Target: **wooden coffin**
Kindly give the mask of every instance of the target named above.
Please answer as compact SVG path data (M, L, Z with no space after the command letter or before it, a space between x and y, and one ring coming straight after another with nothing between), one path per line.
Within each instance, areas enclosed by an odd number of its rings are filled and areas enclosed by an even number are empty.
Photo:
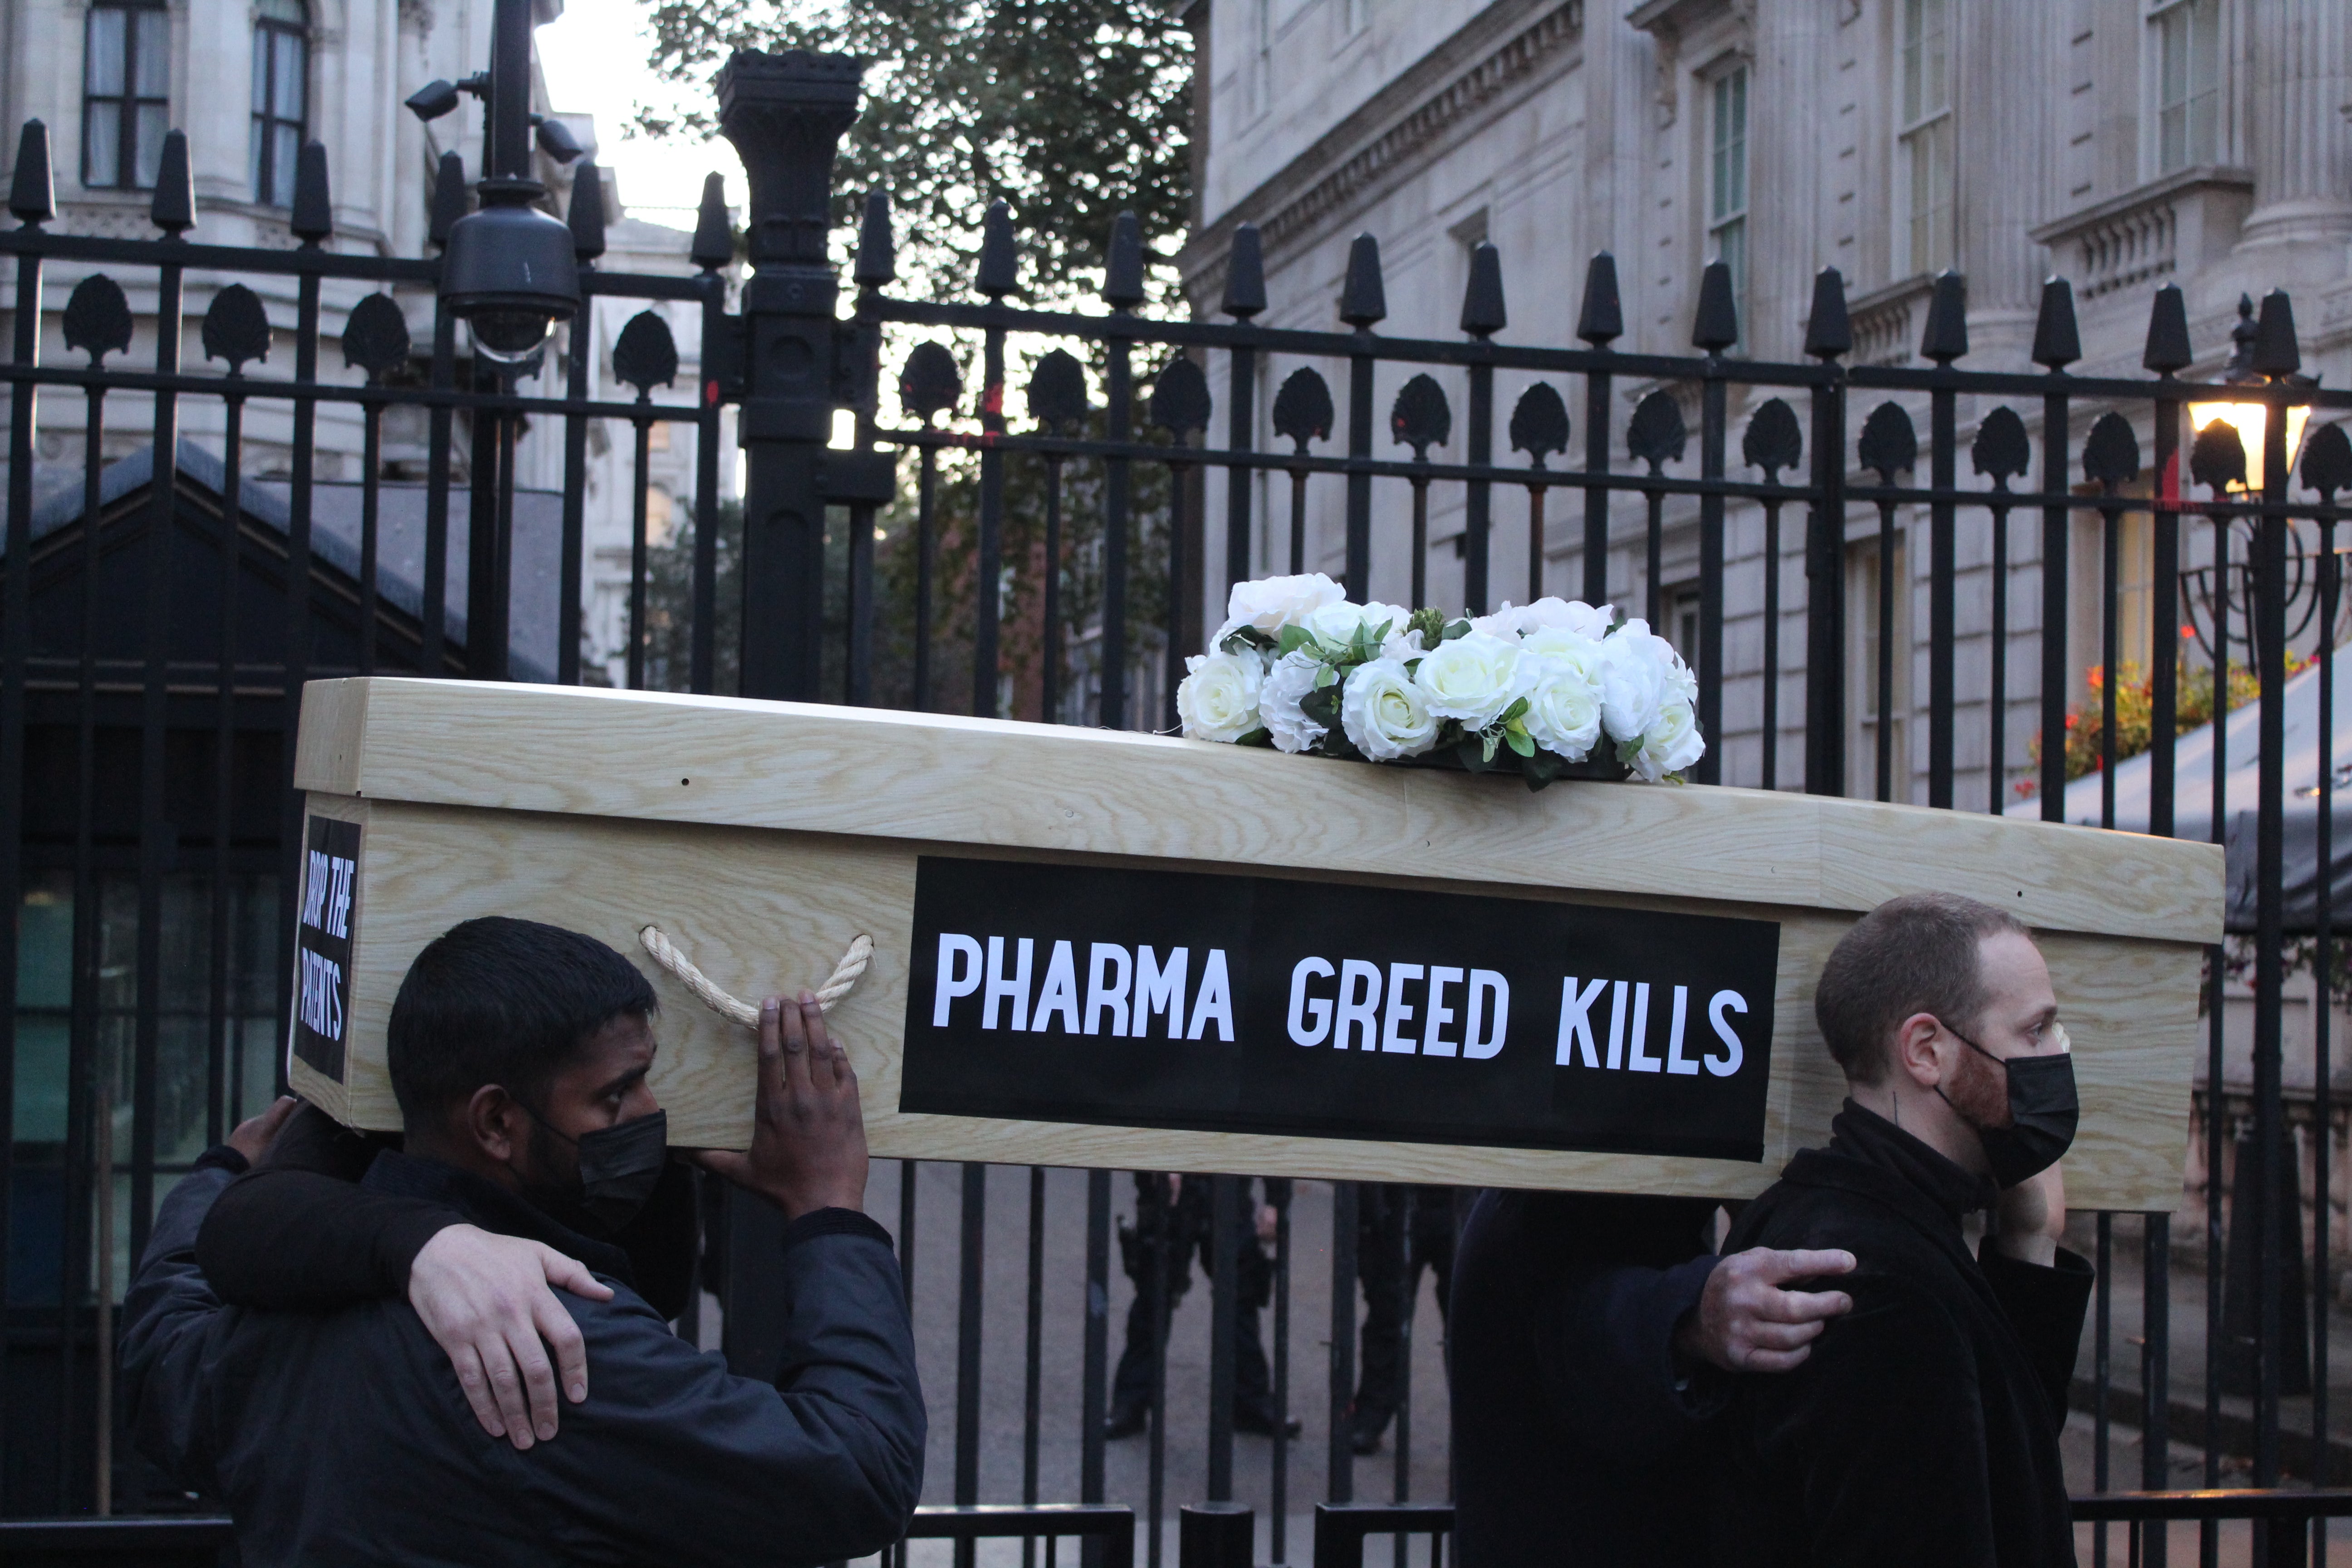
M1149 735L834 707L536 686L376 678L313 682L305 692L296 775L309 803L293 1084L350 1125L397 1127L383 1042L394 992L422 944L464 918L509 913L593 932L646 968L663 1002L654 1084L677 1144L742 1147L750 1134L754 1043L647 959L638 933L655 924L721 987L744 999L819 983L859 932L874 939L872 968L831 1016L860 1074L872 1151L886 1156L1738 1196L1760 1191L1795 1148L1822 1140L1843 1090L1811 1019L1811 991L1827 952L1859 912L1905 891L1952 889L2012 909L2041 932L2074 1051L2085 1116L2067 1171L2076 1206L2166 1211L2179 1198L2204 945L2221 937L2223 868L2218 847L1956 812L1737 789L1565 782L1535 795L1514 778L1352 763Z

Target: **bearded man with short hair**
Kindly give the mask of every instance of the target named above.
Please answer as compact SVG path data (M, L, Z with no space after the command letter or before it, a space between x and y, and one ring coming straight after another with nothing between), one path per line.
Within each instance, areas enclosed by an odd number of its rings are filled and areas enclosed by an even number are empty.
M2058 1243L2066 1215L2059 1166L2078 1119L2072 1068L2047 969L2025 926L2000 909L1948 894L1895 899L1867 914L1836 946L1818 984L1815 1016L1850 1089L1827 1149L1801 1151L1736 1224L1725 1247L1845 1248L1858 1266L1837 1281L1854 1304L1814 1340L1809 1358L1781 1377L1741 1379L1722 1423L1716 1562L1737 1564L2035 1568L2076 1561L2058 1439L2094 1271ZM1970 1251L1962 1217L1990 1210L1984 1244Z

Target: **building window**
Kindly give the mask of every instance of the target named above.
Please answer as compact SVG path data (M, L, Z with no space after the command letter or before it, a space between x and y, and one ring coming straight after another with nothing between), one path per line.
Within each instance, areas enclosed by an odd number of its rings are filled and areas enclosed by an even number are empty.
M308 34L303 0L262 0L253 38L249 170L256 202L281 207L292 205L298 152L303 138L307 101Z
M168 120L170 17L161 5L118 4L94 5L86 20L82 183L88 188L147 189L156 182Z
M1244 65L1244 111L1246 120L1254 121L1270 108L1272 68L1272 0L1250 0L1247 21L1249 30L1247 60Z
M2156 70L2157 173L2165 174L2218 160L2220 86L2220 0L2157 0L2151 8Z
M1954 265L1954 142L1949 0L1900 0L1901 92L1898 164L1906 189L1907 272L1936 272Z
M1748 68L1743 64L1714 79L1711 92L1708 224L1709 258L1724 261L1728 268L1743 340L1748 318L1748 268L1747 224L1748 204Z

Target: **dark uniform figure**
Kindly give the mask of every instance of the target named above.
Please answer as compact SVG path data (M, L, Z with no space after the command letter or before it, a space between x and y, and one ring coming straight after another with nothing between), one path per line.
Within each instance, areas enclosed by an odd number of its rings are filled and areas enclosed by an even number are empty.
M1142 1433L1151 1406L1154 1368L1164 1357L1169 1321L1191 1284L1191 1261L1197 1251L1204 1276L1214 1279L1214 1244L1210 1178L1136 1172L1137 1213L1133 1225L1121 1221L1118 1236L1123 1268L1136 1291L1127 1319L1126 1343L1115 1374L1106 1436L1117 1439ZM1265 1179L1263 1205L1252 1210L1258 1219L1237 1238L1234 1428L1241 1432L1270 1436L1275 1429L1276 1412L1259 1314L1272 1299L1274 1262L1265 1247L1272 1214L1287 1210L1292 1190L1288 1179ZM1300 1423L1291 1420L1286 1435L1297 1436ZM1165 1289L1159 1288L1164 1263Z
M1360 1373L1350 1415L1354 1451L1373 1454L1402 1401L1409 1331L1417 1307L1421 1277L1425 1268L1434 1275L1441 1333L1446 1331L1458 1222L1456 1190L1446 1186L1367 1183L1358 1185L1358 1276L1365 1299L1365 1314L1360 1334Z

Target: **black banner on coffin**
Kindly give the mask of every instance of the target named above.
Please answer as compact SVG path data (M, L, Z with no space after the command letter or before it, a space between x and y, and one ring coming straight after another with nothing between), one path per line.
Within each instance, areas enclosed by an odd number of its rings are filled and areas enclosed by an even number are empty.
M362 832L358 824L317 816L309 820L299 916L297 923L290 1054L337 1082L344 1081L352 984L352 927L357 897L357 868Z
M1111 1125L1761 1160L1780 933L1775 922L1238 876L1118 870L926 857L919 861L900 1110Z

